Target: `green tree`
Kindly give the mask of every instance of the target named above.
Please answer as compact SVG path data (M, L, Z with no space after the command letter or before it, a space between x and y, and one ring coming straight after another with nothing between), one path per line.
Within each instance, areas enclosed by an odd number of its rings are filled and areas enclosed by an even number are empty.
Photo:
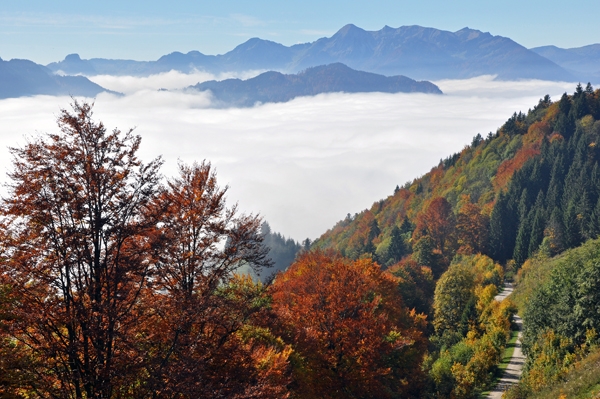
M461 331L463 321L463 314L468 308L469 303L473 302L474 294L473 290L475 285L473 272L466 265L460 264L453 264L441 277L436 286L434 297L434 318L433 322L436 334L442 336L446 331L453 332Z
M391 233L391 240L390 245L388 251L388 256L396 262L401 260L403 256L407 253L405 244L400 229L396 226L394 226Z

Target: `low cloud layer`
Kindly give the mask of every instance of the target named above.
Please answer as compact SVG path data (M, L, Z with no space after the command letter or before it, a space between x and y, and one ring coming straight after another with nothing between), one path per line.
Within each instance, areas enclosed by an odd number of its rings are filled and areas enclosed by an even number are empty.
M258 75L264 71L249 71L241 73L224 73L216 75L205 72L197 71L187 74L173 70L171 71L145 77L125 76L99 75L88 77L93 82L107 89L117 92L129 95L143 91L156 91L160 89L175 90L184 88L202 82L213 80L222 80L232 78L248 79Z
M159 92L155 89L181 83L170 74L162 74L144 81L137 78L114 78L115 86L105 85L111 89L131 93L123 97L102 94L95 101L95 117L111 129L116 126L123 130L133 126L143 138L141 156L145 161L160 155L167 161L162 173L171 177L176 171L177 161L210 160L217 171L220 184L230 186L228 198L246 212L260 212L270 223L273 229L298 240L317 237L346 215L370 207L372 203L393 193L394 187L425 173L442 158L461 150L478 133L484 135L497 129L514 111L526 111L547 93L556 101L563 92L572 92L576 84L537 81L519 82L497 82L488 77L457 81L436 82L446 95L406 94L327 94L296 99L284 104L270 104L244 109L212 109L208 95L176 92ZM0 101L0 169L7 172L11 167L7 146L23 145L28 137L34 137L40 132L57 131L55 120L60 108L68 107L70 98L38 96ZM1 182L9 181L2 172Z

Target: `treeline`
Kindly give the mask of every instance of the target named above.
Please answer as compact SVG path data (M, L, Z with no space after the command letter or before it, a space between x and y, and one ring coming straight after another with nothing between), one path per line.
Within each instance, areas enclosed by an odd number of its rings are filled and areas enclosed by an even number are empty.
M291 238L287 238L279 232L273 232L268 222L264 220L261 225L260 230L263 240L263 245L269 250L267 255L273 264L270 268L263 270L259 273L255 272L250 265L243 265L237 272L240 274L250 274L255 280L259 280L264 283L269 283L275 276L279 272L285 271L293 262L298 254L303 250L307 250L310 244L303 246Z
M555 254L577 246L586 240L597 237L600 232L600 180L598 162L600 158L600 149L597 145L600 134L600 108L597 94L589 84L585 92L579 84L575 93L570 97L565 94L553 109L554 117L532 123L528 129L543 136L538 155L530 159L514 174L506 192L500 192L491 215L490 241L493 257L503 262L511 258L519 265L536 252L544 240L548 251ZM513 135L519 124L518 120L510 131Z

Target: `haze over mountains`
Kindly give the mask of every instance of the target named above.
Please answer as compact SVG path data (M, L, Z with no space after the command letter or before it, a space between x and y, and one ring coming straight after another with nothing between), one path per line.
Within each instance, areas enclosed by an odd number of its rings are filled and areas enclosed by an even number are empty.
M107 90L92 82L84 76L60 76L55 74L47 68L28 60L24 60L14 59L9 61L5 61L0 58L0 99L5 98L17 97L31 95L68 95L94 97L99 93Z
M417 26L404 26L396 29L386 26L378 31L367 31L349 23L331 37L322 38L314 42L288 46L254 37L223 55L205 55L195 50L187 53L173 52L154 61L113 60L100 58L82 59L76 54L70 54L63 61L51 63L45 67L26 60L0 61L0 98L4 98L38 94L95 96L105 89L83 77L63 76L76 75L148 76L171 71L186 73L201 71L213 74L236 73L252 71L272 71L284 73L297 73L313 67L341 63L354 70L390 76L401 75L418 80L461 79L494 74L498 80L538 79L542 80L596 82L600 80L600 44L571 49L563 49L553 46L538 47L530 50L508 38L467 28L452 32ZM382 85L382 80L361 83L358 90L357 85L340 77L337 85L320 83L324 90L312 88L297 89L298 77L293 85L284 84L291 92L275 95L265 87L250 87L262 83L269 85L272 81L263 77L240 86L240 82L229 81L218 85L214 82L205 84L201 89L210 88L221 93L215 97L233 104L247 105L251 102L280 101L302 95L329 91L381 91L385 92L414 91ZM271 78L282 79L282 75L270 74ZM347 73L348 69L337 68L339 73ZM248 90L254 90L253 98L248 97ZM232 93L234 87L241 92Z
M417 26L404 26L396 29L386 26L378 31L367 31L349 23L329 38L322 38L314 42L288 46L254 37L223 55L206 55L194 50L185 54L177 52L166 55L155 61L110 60L95 58L83 61L77 54L71 54L62 61L49 64L50 69L70 74L99 74L143 76L173 70L188 72L197 69L213 73L254 70L273 70L289 73L299 72L309 67L340 62L354 69L388 75L404 75L414 79L426 80L467 78L489 74L503 80L524 79L536 79L568 81L576 80L575 69L571 71L534 51L529 50L511 39L467 28L452 32Z

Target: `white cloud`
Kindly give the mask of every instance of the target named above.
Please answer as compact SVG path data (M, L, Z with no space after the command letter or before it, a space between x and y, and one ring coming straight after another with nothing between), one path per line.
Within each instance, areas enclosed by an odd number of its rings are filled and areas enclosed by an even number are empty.
M285 104L270 104L244 109L209 109L210 98L205 95L176 92L159 92L142 84L144 89L122 98L103 94L96 99L95 116L109 128L117 126L123 130L134 126L143 139L141 157L147 160L162 154L166 161L163 173L169 177L175 173L178 158L186 162L207 159L216 167L221 185L230 185L229 200L239 202L240 208L247 212L260 212L271 224L273 229L296 239L316 238L348 213L358 212L392 193L394 187L425 173L442 158L461 150L477 134L496 130L513 112L530 108L545 94L550 94L557 101L561 92L574 90L575 84L544 82L497 82L484 77L465 81L447 81L437 82L446 95L404 94L326 94L296 99ZM39 96L0 101L0 121L3 127L0 137L0 171L10 169L7 145L23 145L25 135L56 131L55 119L60 107L68 107L70 98ZM161 85L172 78L167 74Z
M130 94L145 90L157 90L161 89L174 90L183 88L210 80L222 80L232 78L248 79L259 74L264 71L228 72L217 74L217 75L205 72L198 71L188 74L173 70L168 72L153 75L145 77L125 76L100 75L88 77L90 80L107 89L121 93Z
M245 27L253 27L265 25L265 23L261 20L253 16L236 13L230 15L230 18L234 21L240 24Z

